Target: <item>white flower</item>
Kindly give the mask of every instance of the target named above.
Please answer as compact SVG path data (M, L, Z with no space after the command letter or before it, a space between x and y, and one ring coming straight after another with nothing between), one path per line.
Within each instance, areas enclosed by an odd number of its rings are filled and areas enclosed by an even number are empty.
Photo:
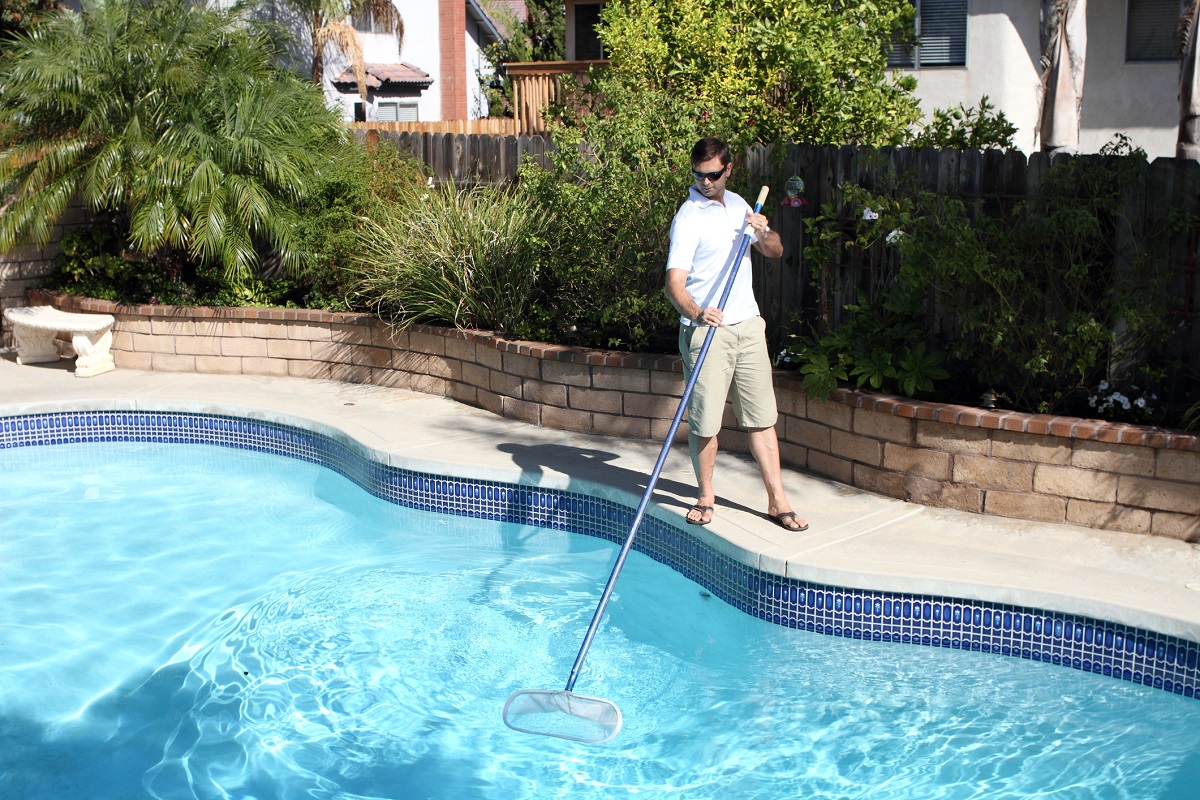
M1145 397L1140 397L1134 401L1134 405L1140 409L1144 409L1147 404Z
M1098 391L1104 391L1109 388L1109 384L1106 380L1102 380L1098 386Z
M894 244L901 240L906 234L902 231L897 229L892 231L887 235L886 240L887 244Z
M879 219L879 213L869 207L864 209L862 217L863 221L871 221Z

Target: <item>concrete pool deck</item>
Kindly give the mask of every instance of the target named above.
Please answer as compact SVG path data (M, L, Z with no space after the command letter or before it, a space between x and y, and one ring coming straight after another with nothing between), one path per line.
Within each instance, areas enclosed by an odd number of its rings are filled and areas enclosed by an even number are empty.
M790 533L764 518L766 497L755 466L750 458L724 452L718 459L716 512L711 526L682 525L682 516L693 501L694 483L685 447L675 446L667 460L654 498L661 508L680 517L681 527L740 561L779 575L844 587L969 598L1089 616L1200 642L1200 546L1165 538L989 516L922 506L876 495L787 468L783 477L794 507L812 525L807 533ZM0 356L0 416L72 410L148 410L235 414L276 422L308 424L342 433L396 466L604 495L637 505L662 443L573 433L528 425L444 398L405 390L299 378L160 372L121 369L85 380L73 376L71 360L20 367L9 352Z

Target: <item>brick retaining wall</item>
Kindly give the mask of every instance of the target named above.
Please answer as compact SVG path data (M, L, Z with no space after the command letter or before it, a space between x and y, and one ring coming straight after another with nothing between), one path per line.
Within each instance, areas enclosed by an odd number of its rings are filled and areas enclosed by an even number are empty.
M778 427L784 463L866 490L919 503L997 515L1143 533L1200 542L1200 437L1133 425L940 404L841 390L827 401L810 398L790 372L775 377L781 415ZM50 303L62 309L111 313L116 317L113 350L118 367L165 371L278 375L374 384L442 395L517 420L558 429L635 438L661 439L667 433L684 385L678 356L618 353L506 340L488 333L420 326L397 332L370 315L279 309L223 309L125 305L36 291L29 296L32 304ZM746 451L745 434L733 429L721 434L724 449Z

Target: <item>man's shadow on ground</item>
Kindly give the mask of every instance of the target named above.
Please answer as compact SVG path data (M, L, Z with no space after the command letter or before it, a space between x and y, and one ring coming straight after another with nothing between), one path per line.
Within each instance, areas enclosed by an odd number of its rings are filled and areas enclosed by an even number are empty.
M573 481L589 481L629 492L637 499L644 495L650 476L649 472L644 473L612 464L619 456L615 453L593 449L551 444L525 445L510 442L498 445L497 449L512 456L514 462L523 472L535 477L543 475L547 469L565 474ZM694 500L697 490L694 483L684 483L660 476L652 500L657 505L686 512ZM742 504L729 501L717 494L717 507L740 510L753 514L753 510Z

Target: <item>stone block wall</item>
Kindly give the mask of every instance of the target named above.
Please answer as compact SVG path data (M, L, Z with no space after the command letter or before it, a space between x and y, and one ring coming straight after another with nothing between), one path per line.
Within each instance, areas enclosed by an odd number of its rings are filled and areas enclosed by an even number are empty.
M42 286L46 278L54 268L54 260L59 251L58 242L64 234L85 224L88 220L87 212L80 205L68 209L54 227L50 240L43 246L25 245L5 253L0 253L0 348L15 346L12 333L3 317L3 310L12 307L22 307L28 304L26 299L29 292Z
M784 463L865 490L922 504L1011 517L1134 532L1200 542L1200 437L1133 425L940 404L841 390L826 401L809 397L790 372L774 378L782 416L777 426ZM421 326L396 331L370 315L282 309L227 309L131 306L36 291L29 300L69 310L111 313L116 317L113 350L118 367L165 371L277 375L373 384L442 395L526 423L586 433L661 440L667 433L684 388L679 356L606 352L507 340L488 333ZM722 448L746 452L745 434L734 428L721 433Z
M15 344L10 326L3 317L3 311L9 308L25 306L27 293L32 289L41 286L45 278L52 270L57 249L56 245L49 245L43 248L28 246L19 247L5 254L0 254L0 348L11 347Z

